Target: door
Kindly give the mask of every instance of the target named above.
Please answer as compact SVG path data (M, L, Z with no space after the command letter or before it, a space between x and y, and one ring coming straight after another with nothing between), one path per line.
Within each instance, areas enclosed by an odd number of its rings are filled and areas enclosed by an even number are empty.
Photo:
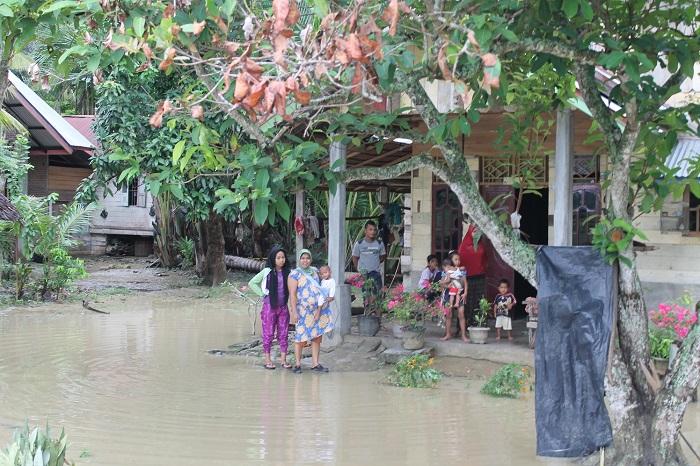
M573 211L572 234L572 242L573 246L592 245L592 240L591 230L594 226L601 211L601 193L599 184L575 184L573 187Z
M447 257L448 253L453 250L457 251L462 239L462 228L463 218L461 205L457 197L451 190L448 185L440 184L433 184L432 247L433 254L437 255L440 261Z
M484 236L479 240L484 242L486 253L486 287L487 299L492 301L497 293L498 284L501 279L507 279L513 287L514 283L514 270L507 264L502 259L489 240ZM515 203L514 190L512 186L504 185L485 185L480 188L482 197L489 203L494 203L490 206L500 214L501 212L509 214L513 212L515 208Z

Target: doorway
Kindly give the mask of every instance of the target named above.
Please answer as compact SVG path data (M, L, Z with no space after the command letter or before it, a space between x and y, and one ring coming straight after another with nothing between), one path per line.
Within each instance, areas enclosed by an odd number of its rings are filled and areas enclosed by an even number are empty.
M452 191L448 185L442 184L434 184L433 187L432 243L432 253L437 255L439 262L447 257L448 253L453 250L457 250L462 240L462 221L463 223L462 207L457 197Z
M538 194L532 193L528 193L523 195L520 211L522 216L521 221L521 230L523 239L531 245L536 246L548 244L549 192L547 188L537 190ZM516 296L518 303L514 317L518 317L525 316L523 301L528 297L537 297L537 291L529 282L518 273L514 271L514 277L513 292Z

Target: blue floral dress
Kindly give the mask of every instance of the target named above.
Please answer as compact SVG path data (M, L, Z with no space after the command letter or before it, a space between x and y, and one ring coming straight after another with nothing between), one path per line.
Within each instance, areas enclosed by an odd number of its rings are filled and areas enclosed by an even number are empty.
M302 342L309 341L333 330L333 324L331 318L331 311L330 306L326 305L321 311L319 319L315 321L314 316L320 299L325 297L318 280L318 274L314 268L308 275L297 268L290 273L289 277L297 281L297 306L296 310L298 319L296 325L295 342Z

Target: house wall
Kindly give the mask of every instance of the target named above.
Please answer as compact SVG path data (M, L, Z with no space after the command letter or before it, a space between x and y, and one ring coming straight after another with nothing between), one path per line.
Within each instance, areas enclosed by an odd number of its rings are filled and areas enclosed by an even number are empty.
M104 191L100 190L98 194L98 206L93 216L91 230L91 234L128 235L153 237L153 232L152 222L155 218L150 216L150 211L153 204L152 197L149 192L142 192L145 199L141 206L127 206L121 191L112 184L109 189L115 194L104 197ZM104 219L101 214L103 210L108 214Z
M48 157L45 155L30 155L29 162L33 167L28 173L27 178L27 194L39 197L48 195Z
M88 177L93 171L89 168L54 166L48 166L48 193L56 193L59 195L58 202L64 203L68 203L72 201L78 188L84 179Z

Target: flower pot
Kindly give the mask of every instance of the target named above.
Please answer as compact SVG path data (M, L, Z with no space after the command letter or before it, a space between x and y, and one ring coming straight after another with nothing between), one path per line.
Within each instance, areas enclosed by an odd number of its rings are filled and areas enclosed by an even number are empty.
M485 344L487 340L490 327L468 327L469 336L471 343L480 344Z
M423 348L425 343L424 338L425 328L409 328L403 327L402 345L405 350L417 350Z
M663 377L667 373L669 365L669 359L653 357L652 359L655 368L660 377Z
M374 336L378 333L380 326L379 318L376 316L362 315L358 317L358 327L360 336Z
M393 323L391 327L392 333L394 337L399 339L403 337L404 332L403 331L403 325L399 323Z

